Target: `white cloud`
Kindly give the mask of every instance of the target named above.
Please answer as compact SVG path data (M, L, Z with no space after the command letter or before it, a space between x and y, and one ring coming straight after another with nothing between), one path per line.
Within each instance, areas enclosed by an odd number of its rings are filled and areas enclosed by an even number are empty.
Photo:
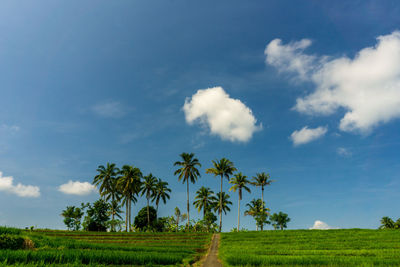
M238 99L233 99L226 93L222 87L215 87L206 89L198 90L191 98L187 98L183 107L187 124L192 124L197 121L209 128L211 134L219 135L224 140L245 142L252 138L252 134L263 127L260 125L256 125L257 122L250 109Z
M346 112L340 122L339 127L342 131L368 133L375 127L381 124L400 117L400 32L396 31L391 34L377 37L377 44L373 47L367 47L359 51L353 59L345 56L332 59L325 56L306 55L303 50L312 43L307 39L285 45L278 39L271 41L265 48L266 62L275 67L280 71L294 73L300 80L312 82L315 86L315 90L304 97L298 98L294 109L302 113L327 115L331 114L343 108Z
M330 226L326 223L322 221L318 220L317 219L314 223L314 225L310 228L308 229L313 230L317 229L320 230L337 229L339 228L335 228Z
M326 134L327 130L327 127L322 127L322 126L312 129L313 128L308 128L308 126L304 126L301 130L296 130L291 134L290 138L293 142L294 146L302 145L303 144L308 143L321 137Z
M0 127L0 129L1 131L14 133L19 131L20 129L20 127L16 125L12 125L2 124Z
M14 179L12 176L6 177L4 177L2 172L0 172L0 191L4 191L9 192L21 197L39 197L40 195L40 190L38 186L26 185L19 183L16 185L12 184Z
M75 181L75 182L71 180L67 183L60 186L59 185L58 191L59 191L65 194L76 195L87 195L91 193L96 191L96 187L91 184L87 182L83 182Z
M346 148L342 147L339 147L337 150L337 154L344 157L348 157L352 156L352 154L350 150Z
M124 107L121 103L114 101L110 102L95 105L92 107L92 111L96 114L102 117L111 118L118 118L123 117L126 113L126 111Z

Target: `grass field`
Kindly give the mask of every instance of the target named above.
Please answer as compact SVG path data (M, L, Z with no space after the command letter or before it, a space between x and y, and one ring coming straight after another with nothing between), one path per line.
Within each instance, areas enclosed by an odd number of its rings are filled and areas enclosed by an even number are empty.
M201 256L205 254L210 242L211 235L203 233L108 233L86 232L48 231L22 231L17 234L27 237L33 241L35 245L35 249L25 250L0 250L0 265L33 266L64 266L79 266L83 265L102 266L110 266L123 265L127 266L138 265L178 265L192 263L198 260Z
M275 231L253 232L231 233L223 233L221 236L219 256L225 266L400 266L400 231L396 230L372 230L350 229L348 230L295 230Z

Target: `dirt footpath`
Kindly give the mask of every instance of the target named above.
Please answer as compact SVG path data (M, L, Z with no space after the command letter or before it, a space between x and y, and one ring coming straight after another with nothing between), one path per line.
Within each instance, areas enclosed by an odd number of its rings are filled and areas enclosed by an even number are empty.
M219 261L217 256L218 254L218 248L220 236L219 234L214 234L213 237L211 245L210 250L205 261L204 262L203 266L206 267L222 267L222 265Z

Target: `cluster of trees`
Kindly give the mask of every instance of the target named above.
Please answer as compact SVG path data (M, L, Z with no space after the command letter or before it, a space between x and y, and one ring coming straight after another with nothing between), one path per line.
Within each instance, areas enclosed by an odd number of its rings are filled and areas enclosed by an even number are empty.
M203 219L198 221L190 220L190 208L189 183L195 184L200 177L200 163L193 153L181 153L180 160L173 163L177 168L174 173L182 183L186 183L187 191L187 213L183 215L177 207L173 216L161 218L157 218L158 209L160 202L166 203L170 196L171 190L166 182L149 174L144 177L139 168L129 165L125 165L120 169L110 162L106 166L100 165L97 170L98 174L94 177L93 184L98 187L101 199L92 204L83 204L79 207L69 206L61 214L68 229L73 230L80 230L80 221L87 207L87 214L82 225L85 230L105 231L108 226L111 231L115 231L117 226L121 226L121 207L125 205L125 231L132 231L131 217L133 204L137 202L139 196L144 196L148 202L146 208L140 211L135 219L134 227L140 229L178 231L180 222L188 220L184 229L198 231L222 231L222 214L230 211L231 202L229 194L223 191L223 180L227 180L231 186L229 191L238 192L238 207L237 232L240 228L240 204L244 191L251 193L250 185L261 187L261 198L253 200L246 205L247 209L243 214L251 216L255 219L257 229L263 230L264 224L271 224L276 229L285 229L290 219L287 214L281 212L270 215L269 210L264 203L264 189L273 182L267 173L257 173L250 182L247 176L238 171L234 164L229 159L223 158L219 160L212 161L212 166L206 169L206 173L211 174L220 179L220 190L217 194L208 187L201 187L196 193L193 204L198 211L203 213ZM150 206L150 202L155 203L156 209ZM215 214L219 215L219 225L216 224L217 218ZM142 224L144 215L146 226Z
M400 229L400 217L395 223L394 220L389 217L386 216L382 218L380 222L381 222L381 227L380 225L379 229Z

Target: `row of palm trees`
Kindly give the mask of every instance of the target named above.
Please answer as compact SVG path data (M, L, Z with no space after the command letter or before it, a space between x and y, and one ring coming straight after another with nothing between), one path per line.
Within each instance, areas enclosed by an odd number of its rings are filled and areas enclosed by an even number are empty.
M99 187L100 196L104 198L107 201L111 200L111 211L112 221L114 221L114 217L118 214L119 207L119 203L122 199L122 205L126 207L125 218L125 230L128 231L128 225L131 225L132 203L137 203L137 195L145 196L147 200L147 213L148 225L150 224L149 211L149 202L154 200L158 211L158 207L161 200L165 203L170 197L171 188L168 188L168 183L158 178L154 177L151 173L146 176L143 175L139 168L129 165L125 165L120 169L113 163L107 163L107 166L100 165L97 170L98 174L94 177L93 184ZM115 231L114 226L112 225L110 230Z
M138 195L145 196L147 203L147 213L148 225L150 225L149 209L150 201L155 201L157 213L160 200L165 204L170 197L171 190L166 182L153 176L151 173L146 176L143 175L139 168L129 165L125 165L120 169L113 163L107 163L107 166L100 165L97 170L98 174L94 177L93 184L99 187L100 196L107 201L111 201L111 211L112 221L114 221L114 216L118 215L119 207L119 203L122 199L122 205L126 207L125 218L126 231L128 231L128 225L131 225L132 203L136 203ZM239 172L234 174L238 170L229 159L223 158L219 160L213 160L211 168L206 169L206 173L211 174L221 179L220 192L214 196L214 192L209 188L203 187L198 190L194 203L193 203L200 213L202 208L204 217L207 210L212 209L219 212L219 230L221 233L222 227L222 212L230 211L228 206L232 204L229 200L229 195L223 192L223 181L225 177L231 185L230 191L238 192L238 220L237 229L239 232L240 222L240 202L242 199L243 191L251 192L249 185L253 185L261 188L261 203L254 201L246 205L250 208L244 215L258 216L266 213L264 198L264 188L273 182L270 178L269 174L259 173L249 181L246 176ZM201 165L199 161L193 153L182 153L179 160L173 164L178 167L173 174L178 176L178 180L187 185L187 225L189 228L190 222L189 182L195 184L198 179L201 175L199 169ZM112 231L116 230L112 227Z
M261 211L258 206L246 213L250 215L257 213L257 214L264 213L266 209L264 202L264 188L274 182L270 178L269 174L259 173L250 181L241 172L234 174L237 170L233 163L229 159L224 158L212 161L213 167L206 169L206 173L212 174L216 177L220 177L221 181L220 192L217 196L217 198L213 197L213 191L209 188L201 187L196 193L197 195L194 204L197 209L198 207L199 213L203 208L203 217L205 214L208 206L217 199L219 202L218 212L219 216L219 230L221 233L222 225L222 212L224 211L224 207L229 196L223 192L223 181L225 177L232 185L230 190L237 191L239 196L238 201L238 222L237 229L239 232L240 222L240 201L242 200L243 190L245 190L250 193L251 191L248 185L254 185L261 188L262 195L261 200ZM189 207L189 181L194 184L200 176L200 173L198 169L201 165L193 153L183 153L180 155L181 161L174 162L174 166L179 166L180 168L176 170L174 174L178 176L179 181L187 184L187 223L189 226Z

